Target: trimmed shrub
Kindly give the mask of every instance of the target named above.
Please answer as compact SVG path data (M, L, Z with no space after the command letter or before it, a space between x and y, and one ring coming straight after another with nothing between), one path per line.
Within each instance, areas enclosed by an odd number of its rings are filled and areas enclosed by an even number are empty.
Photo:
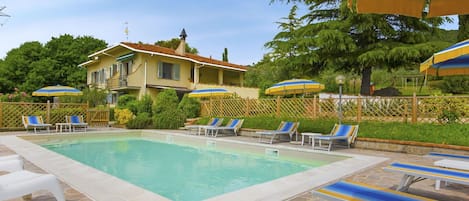
M178 106L178 109L182 111L186 116L188 118L194 118L198 116L200 111L200 107L201 107L200 103L197 99L193 98L189 98L187 94L185 94Z
M134 114L128 109L124 108L125 109L117 109L117 108L114 110L115 114L115 118L117 122L117 123L122 125L126 124L132 119L133 119Z
M126 107L129 102L136 101L137 99L137 97L133 95L127 94L123 95L122 95L118 97L118 99L117 106L121 108L128 108Z
M163 112L157 114L153 119L154 128L159 129L176 129L183 126L186 118L182 111L176 109L172 109L172 110L163 111Z
M170 111L170 110L174 111L178 106L178 98L175 90L173 89L165 89L157 95L154 106L153 107L153 114L156 115L163 112L164 111Z
M143 129L152 127L152 119L149 113L142 112L144 113L139 113L135 118L127 122L126 126L130 129Z
M137 115L141 113L147 113L151 118L152 114L152 109L153 101L150 95L145 95L138 101L137 102L136 107L137 111Z
M446 93L461 94L465 94L469 93L469 78L466 77L468 76L447 76L449 77L444 77L443 81L444 81L441 87L444 92Z
M154 116L153 121L155 128L164 129L174 129L183 126L185 121L186 117L183 111L177 109L178 105L178 98L175 89L166 89L159 93L156 98L155 104L153 107Z

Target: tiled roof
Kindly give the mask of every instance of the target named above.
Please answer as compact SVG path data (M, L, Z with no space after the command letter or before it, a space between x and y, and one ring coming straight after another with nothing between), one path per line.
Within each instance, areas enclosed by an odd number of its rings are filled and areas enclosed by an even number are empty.
M194 60L199 62L217 65L225 66L233 68L235 68L243 70L247 70L246 66L234 64L210 58L204 57L194 54L186 53L185 55L181 55L175 52L175 50L155 45L145 44L141 44L125 42L122 42L121 44L137 50L152 52L166 54L176 56L183 57Z

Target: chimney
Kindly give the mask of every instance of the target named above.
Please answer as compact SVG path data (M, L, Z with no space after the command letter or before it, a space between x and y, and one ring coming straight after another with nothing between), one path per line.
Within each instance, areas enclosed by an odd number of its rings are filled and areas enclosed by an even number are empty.
M174 51L178 54L181 55L185 55L186 51L186 43L185 38L186 40L187 35L184 28L183 28L180 35L180 42L176 50Z

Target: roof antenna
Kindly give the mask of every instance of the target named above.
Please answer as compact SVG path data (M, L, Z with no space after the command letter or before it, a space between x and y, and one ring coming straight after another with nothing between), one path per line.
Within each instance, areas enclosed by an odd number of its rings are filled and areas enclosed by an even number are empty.
M1 11L7 7L5 6L0 6L0 17L11 17L11 16L2 12ZM0 23L0 27L2 27L7 20L6 20L2 23Z
M126 42L129 42L128 37L129 33L128 26L128 22L123 23L125 24L125 30L124 30L126 37Z

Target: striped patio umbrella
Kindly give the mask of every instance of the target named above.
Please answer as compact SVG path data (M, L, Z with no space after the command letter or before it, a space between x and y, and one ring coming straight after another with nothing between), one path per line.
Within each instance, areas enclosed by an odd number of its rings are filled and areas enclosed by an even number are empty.
M208 88L206 89L199 89L195 90L188 94L188 97L196 98L209 97L222 97L231 96L233 93L226 90L227 89L221 88Z
M265 90L265 94L272 95L282 95L297 94L301 94L313 92L318 92L324 89L325 87L324 85L317 82L311 80L301 79L291 79L293 80L288 80L280 82Z
M55 86L48 86L35 91L31 94L34 96L45 96L49 97L60 96L77 96L84 95L82 94L84 93L79 90L72 87L66 86L62 86L59 85Z
M463 14L469 14L469 1L465 0L430 0L427 5L427 0L348 0L348 5L351 9L354 5L353 2L356 1L356 9L358 13L365 13L388 14L396 14L421 18L423 17L422 13L426 10L426 5L428 8L428 12L425 17L433 17L450 15Z
M456 75L469 75L469 39L464 41L457 43L443 50L436 53L420 65L420 72L429 75L437 75L441 76Z

